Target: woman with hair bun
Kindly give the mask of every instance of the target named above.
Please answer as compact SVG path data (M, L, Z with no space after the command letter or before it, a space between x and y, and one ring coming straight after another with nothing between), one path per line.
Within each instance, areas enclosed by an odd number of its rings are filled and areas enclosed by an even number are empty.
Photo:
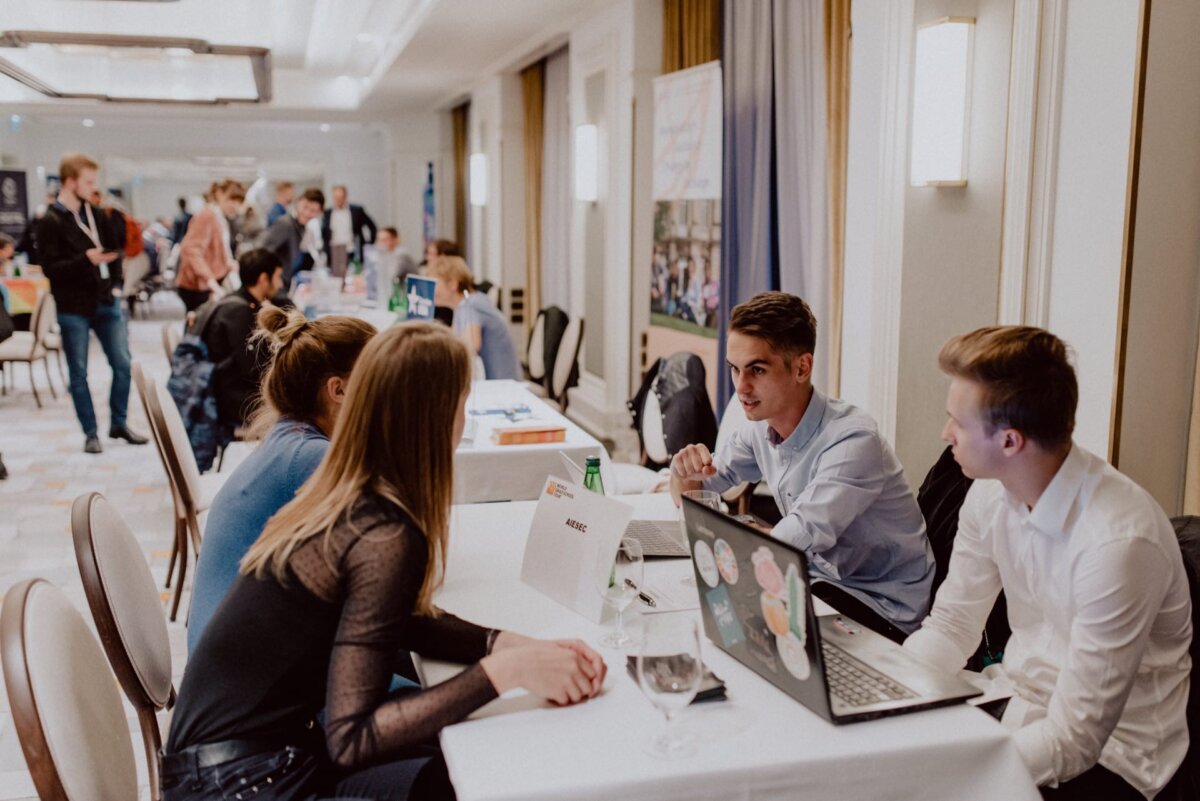
M349 376L360 353L377 330L372 325L352 317L331 316L308 322L301 312L269 306L258 312L259 337L267 340L271 352L270 365L261 381L261 404L249 426L263 436L262 442L236 469L215 496L205 528L204 545L198 560L188 622L188 653L193 651L206 625L236 578L240 561L263 530L268 519L293 498L324 457L341 407Z

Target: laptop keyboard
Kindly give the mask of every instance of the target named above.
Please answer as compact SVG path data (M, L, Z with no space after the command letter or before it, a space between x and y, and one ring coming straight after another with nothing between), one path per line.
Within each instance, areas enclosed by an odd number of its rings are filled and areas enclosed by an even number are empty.
M851 656L841 649L822 642L822 650L826 680L831 693L850 707L862 707L878 703L918 698L915 693Z
M673 556L682 557L690 555L687 547L679 542L680 533L678 524L673 522L666 523L647 520L635 520L629 523L625 531L625 536L636 540L642 545L644 556Z

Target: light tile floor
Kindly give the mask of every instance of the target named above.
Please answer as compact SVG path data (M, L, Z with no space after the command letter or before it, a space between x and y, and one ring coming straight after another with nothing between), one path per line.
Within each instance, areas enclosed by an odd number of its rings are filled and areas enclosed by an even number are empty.
M11 476L0 484L0 601L10 587L29 577L42 577L61 587L92 624L76 566L69 528L69 508L75 497L89 491L101 491L122 513L141 542L160 588L165 576L173 528L171 500L165 474L152 444L137 446L107 439L110 370L94 336L89 359L89 382L100 425L104 453L92 456L82 452L83 436L61 378L52 359L51 374L59 399L50 398L42 366L35 366L35 376L44 407L39 410L30 391L28 373L24 365L15 365L14 388L0 398L0 449ZM182 326L183 307L174 296L159 295L150 307L150 318L131 321L129 328L131 354L155 377L164 381L169 371L160 338L163 322ZM36 798L11 718L7 694L0 692L0 801ZM176 685L182 675L186 655L185 602L177 623L168 623ZM140 797L149 798L136 713L126 704L129 729L138 763ZM137 431L149 435L145 415L135 391L130 390L129 425ZM164 608L171 596L163 592Z

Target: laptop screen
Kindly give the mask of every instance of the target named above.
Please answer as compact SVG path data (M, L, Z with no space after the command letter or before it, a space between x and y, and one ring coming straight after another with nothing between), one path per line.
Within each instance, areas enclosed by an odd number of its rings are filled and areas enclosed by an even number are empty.
M819 639L808 586L806 561L803 553L723 514L684 497L684 513L706 635L717 646L816 713L829 717L830 709L818 655Z

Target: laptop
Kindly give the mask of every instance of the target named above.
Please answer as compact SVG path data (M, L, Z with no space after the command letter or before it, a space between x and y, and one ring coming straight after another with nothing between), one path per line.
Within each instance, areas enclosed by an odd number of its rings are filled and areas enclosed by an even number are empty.
M684 513L706 635L718 647L823 718L838 725L959 703L983 693L958 677L939 672L892 641L842 615L818 616L814 612L805 555L800 551L726 515L684 497Z
M631 520L623 535L641 544L644 557L681 558L690 556L690 551L681 539L680 527L677 521L649 520ZM585 474L584 470L561 450L559 456L572 481L582 487Z

